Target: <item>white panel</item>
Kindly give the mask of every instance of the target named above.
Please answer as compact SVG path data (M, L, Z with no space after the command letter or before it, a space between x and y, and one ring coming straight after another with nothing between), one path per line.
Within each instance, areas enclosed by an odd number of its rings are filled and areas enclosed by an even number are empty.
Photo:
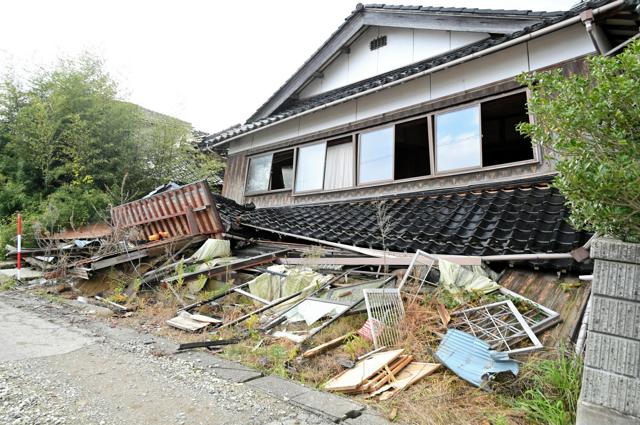
M427 75L407 82L358 99L357 116L358 120L388 112L405 107L421 103L430 100L430 76Z
M413 62L413 30L406 28L380 28L380 36L387 35L387 45L381 48L377 49L378 53L378 63L377 74L383 73L403 66Z
M452 31L451 34L451 46L450 46L452 50L481 40L489 37L489 34L484 33L468 32Z
M413 63L430 57L436 56L450 50L450 32L448 31L418 29L414 30Z
M317 78L313 78L312 82L305 87L300 93L300 97L303 98L309 97L322 92L322 79Z
M300 118L300 135L302 135L326 129L351 122L355 120L356 103L355 101L351 101L317 112L306 115Z
M431 94L432 99L435 99L495 82L515 76L528 69L528 65L525 44L520 44L475 60L437 72L432 75Z
M321 80L322 84L322 92L324 92L349 84L349 56L345 54L340 54L324 72L324 78Z
M528 65L526 45L522 43L517 45L473 61L464 65L466 82L467 89L473 88L516 76L523 72L528 71Z
M529 55L531 70L547 66L590 53L595 50L591 41L587 34L583 24L578 23L569 27L538 38L529 42Z
M378 36L378 27L371 27L362 34L351 46L351 52L349 56L349 82L354 82L362 80L377 74L378 53L380 49L370 51L370 41Z
M253 142L251 146L253 148L259 147L278 142L291 138L298 137L299 119L295 118L280 124L277 124L271 127L255 133Z

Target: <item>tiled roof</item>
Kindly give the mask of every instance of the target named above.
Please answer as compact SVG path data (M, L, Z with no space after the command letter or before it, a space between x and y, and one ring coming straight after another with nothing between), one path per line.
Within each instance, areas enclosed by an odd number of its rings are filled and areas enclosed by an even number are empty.
M471 13L491 15L500 14L527 14L533 17L540 17L540 22L510 34L494 36L455 50L383 74L305 99L287 101L268 117L245 123L215 134L203 140L201 148L207 149L232 137L238 136L267 125L338 100L399 80L406 78L432 68L509 41L580 14L583 11L601 6L610 2L610 0L591 0L581 3L569 11L561 12L543 12L455 8L420 7L420 10L435 12L440 11L450 13L454 11L462 13ZM418 6L369 5L365 7L383 7L388 9L399 8L418 8Z
M379 209L384 210L389 224L385 242L387 250L413 252L418 249L435 254L464 255L489 255L535 253L564 253L583 245L591 234L577 231L567 222L568 212L563 196L546 182L539 180L501 186L487 186L464 190L428 192L388 198L315 205L234 210L225 204L227 211L233 210L233 222L334 242L378 249L383 249L382 236L377 218ZM533 262L537 265L566 268L572 266L572 260L552 263Z

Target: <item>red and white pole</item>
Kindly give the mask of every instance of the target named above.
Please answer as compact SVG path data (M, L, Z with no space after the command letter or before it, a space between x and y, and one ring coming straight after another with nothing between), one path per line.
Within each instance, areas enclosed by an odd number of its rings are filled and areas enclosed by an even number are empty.
M22 243L21 239L22 225L22 218L20 213L18 213L17 216L17 280L20 281L21 275L21 257Z

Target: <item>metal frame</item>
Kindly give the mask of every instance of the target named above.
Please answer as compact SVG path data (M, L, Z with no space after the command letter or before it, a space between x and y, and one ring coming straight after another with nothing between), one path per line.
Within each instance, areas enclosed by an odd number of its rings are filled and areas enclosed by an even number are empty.
M521 295L506 288L502 287L498 291L506 296L519 299L532 305L535 309L530 310L522 315L524 319L534 332L540 332L560 322L561 320L559 313L533 301ZM539 314L540 314L546 317L541 320L536 320L535 316Z
M543 348L542 344L515 306L510 300L506 300L460 311L452 315L452 322L449 327L467 332L487 343L492 349L510 354L526 352ZM514 345L526 338L531 344L522 348L514 348Z
M413 270L420 257L426 259L426 263L418 264L418 267L423 266L428 267L425 274L412 279L418 280L416 281L420 282L416 295L420 291L425 282L433 286L438 286L438 283L429 282L427 278L430 272L434 265L436 265L438 260L437 257L431 255L421 250L417 250L412 259L408 267L398 288L401 291L408 280L412 275Z
M404 317L405 312L399 288L382 288L378 289L364 289L363 292L375 350L384 347L392 348L400 344L402 337L398 327ZM378 322L383 326L378 329Z

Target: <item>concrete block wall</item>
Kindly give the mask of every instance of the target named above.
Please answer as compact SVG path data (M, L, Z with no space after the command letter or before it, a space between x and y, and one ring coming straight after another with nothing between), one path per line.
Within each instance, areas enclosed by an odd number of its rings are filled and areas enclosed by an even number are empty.
M621 425L640 424L640 244L625 243L610 239L600 239L593 242L590 256L595 259L592 292L592 308L589 320L582 388L578 408L577 425Z

